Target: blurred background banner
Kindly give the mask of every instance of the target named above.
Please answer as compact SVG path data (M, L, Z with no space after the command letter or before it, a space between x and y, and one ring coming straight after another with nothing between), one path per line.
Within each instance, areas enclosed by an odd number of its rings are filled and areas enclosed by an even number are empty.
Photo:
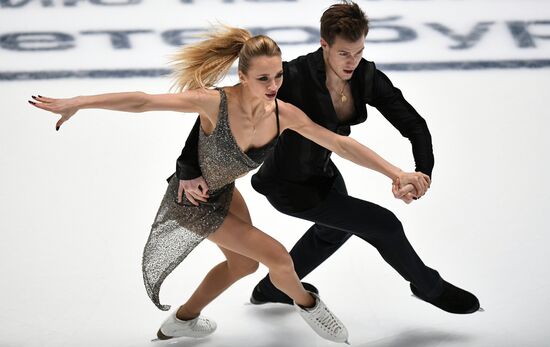
M317 48L319 39L318 20L331 1L296 0L242 1L206 0L187 1L167 0L87 0L1 0L0 5L0 80L56 78L84 78L158 76L165 74L168 57L177 47L196 40L196 36L208 29L208 24L220 22L249 29L255 34L266 34L272 37L281 45L285 57L291 58ZM357 2L370 14L371 25L365 57L379 63L387 70L427 70L513 68L540 68L550 66L550 14L542 10L546 2L533 0L521 1L522 10L517 12L518 1L474 0L366 0Z

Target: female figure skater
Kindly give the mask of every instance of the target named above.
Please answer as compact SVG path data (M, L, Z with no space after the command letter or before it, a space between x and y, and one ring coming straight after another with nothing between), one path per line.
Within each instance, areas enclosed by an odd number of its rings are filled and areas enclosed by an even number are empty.
M199 314L203 309L234 282L256 270L260 261L269 268L269 276L276 287L288 295L305 321L322 337L335 342L347 342L348 333L344 325L325 305L316 294L305 290L294 270L293 263L284 246L252 225L246 204L234 184L234 180L260 165L272 148L281 132L288 129L295 131L345 158L390 177L394 183L391 189L396 197L412 193L422 196L429 187L429 177L421 173L404 173L369 149L348 137L335 134L317 125L295 106L276 100L277 92L282 83L282 62L280 49L272 39L261 35L252 37L247 30L226 27L209 33L206 40L185 47L178 53L175 63L179 93L150 95L142 92L115 93L60 99L37 96L30 103L38 108L62 115L56 125L57 130L80 109L97 108L131 112L140 112L165 110L200 114L199 162L203 175L209 186L209 199L197 206L187 201L177 202L179 179L173 175L159 209L143 253L143 277L148 294L157 307L167 311L171 306L159 304L160 285L176 266L206 237L218 246L226 257L225 261L213 267L190 298L164 321L157 334L160 340L175 337L205 337L216 330L215 322ZM211 89L226 73L237 58L240 83L229 87Z

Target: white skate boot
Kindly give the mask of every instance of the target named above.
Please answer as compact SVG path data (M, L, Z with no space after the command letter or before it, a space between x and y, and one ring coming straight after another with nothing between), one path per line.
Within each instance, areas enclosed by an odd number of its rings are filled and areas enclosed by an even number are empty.
M318 335L328 340L335 342L344 342L348 344L348 331L344 325L326 306L316 293L309 293L315 298L316 302L315 307L304 309L295 304L294 304L302 317Z
M165 340L177 337L191 337L198 338L205 337L211 334L216 330L217 326L215 322L203 316L199 316L190 320L181 320L176 317L177 309L163 322L157 334L158 340Z

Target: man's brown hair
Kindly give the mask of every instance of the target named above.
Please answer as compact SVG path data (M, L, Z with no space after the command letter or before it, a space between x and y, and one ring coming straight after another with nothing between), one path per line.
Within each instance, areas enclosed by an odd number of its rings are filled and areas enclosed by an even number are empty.
M330 6L323 14L320 21L321 25L321 36L330 46L334 41L336 36L339 36L348 41L356 41L366 36L369 29L368 24L368 20L365 14L357 4L351 1L342 1L341 3Z

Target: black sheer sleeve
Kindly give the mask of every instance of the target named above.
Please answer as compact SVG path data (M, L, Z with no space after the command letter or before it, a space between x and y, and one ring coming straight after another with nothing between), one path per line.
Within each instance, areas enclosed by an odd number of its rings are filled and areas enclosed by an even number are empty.
M176 176L181 180L190 180L202 176L198 159L198 144L200 125L200 117L198 117L188 137L180 155L177 160L176 169Z

